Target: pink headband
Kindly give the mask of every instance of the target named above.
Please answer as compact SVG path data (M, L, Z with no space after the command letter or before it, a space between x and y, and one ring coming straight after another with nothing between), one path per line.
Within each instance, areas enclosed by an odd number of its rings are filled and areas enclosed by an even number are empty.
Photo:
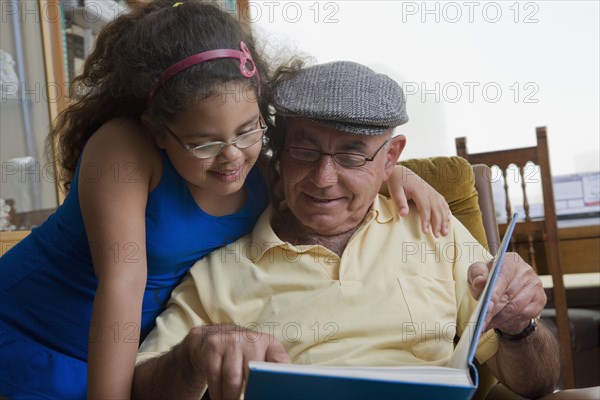
M150 106L155 93L165 82L178 73L192 66L206 61L223 58L237 58L240 62L240 72L245 78L250 78L256 74L258 81L258 93L261 94L261 80L250 52L243 40L240 44L240 51L231 49L219 49L207 51L190 56L176 63L165 70L157 83L147 96L147 105ZM250 70L245 66L249 62L253 68Z

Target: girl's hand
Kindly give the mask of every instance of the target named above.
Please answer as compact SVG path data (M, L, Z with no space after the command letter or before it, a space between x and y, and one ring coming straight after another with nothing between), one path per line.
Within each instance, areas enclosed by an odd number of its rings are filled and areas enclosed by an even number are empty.
M419 176L409 169L398 164L387 181L388 189L390 196L394 199L397 204L400 216L405 216L409 213L408 200L413 200L420 214L423 233L429 233L430 227L435 237L439 237L440 231L443 236L447 236L451 213L445 198Z

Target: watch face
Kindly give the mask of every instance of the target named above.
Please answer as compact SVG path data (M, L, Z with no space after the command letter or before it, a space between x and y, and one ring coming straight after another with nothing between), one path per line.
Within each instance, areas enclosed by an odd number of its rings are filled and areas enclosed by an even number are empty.
M530 321L530 325L534 327L534 328L537 327L538 321L537 323L538 319L539 318L534 318Z

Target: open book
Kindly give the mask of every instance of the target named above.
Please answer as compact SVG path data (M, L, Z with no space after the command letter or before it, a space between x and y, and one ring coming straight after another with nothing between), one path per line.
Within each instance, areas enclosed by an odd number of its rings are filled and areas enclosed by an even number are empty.
M488 280L476 307L469 320L468 326L474 328L465 331L456 346L453 354L446 366L355 367L346 367L282 364L262 362L249 362L250 371L245 394L245 400L286 399L363 399L367 398L448 399L462 400L471 398L478 384L478 376L473 362L494 285L497 279L518 216L516 213L512 219L492 264Z

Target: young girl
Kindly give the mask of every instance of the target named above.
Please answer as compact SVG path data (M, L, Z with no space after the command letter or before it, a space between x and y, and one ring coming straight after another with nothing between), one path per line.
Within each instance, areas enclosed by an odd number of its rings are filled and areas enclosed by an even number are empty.
M249 232L268 202L266 182L255 165L260 156L264 137L269 72L257 52L251 35L231 16L212 5L191 1L174 3L170 0L153 2L120 17L104 29L76 84L82 89L83 97L60 116L49 138L58 141L65 185L69 192L62 206L41 226L1 258L0 271L0 394L14 399L36 397L69 399L87 397L128 398L138 343L149 333L172 291L195 261ZM396 178L399 206L406 206L402 182L407 193L425 193L414 199L429 221L429 210L436 230L443 226L447 204L429 187L414 176L406 181Z

